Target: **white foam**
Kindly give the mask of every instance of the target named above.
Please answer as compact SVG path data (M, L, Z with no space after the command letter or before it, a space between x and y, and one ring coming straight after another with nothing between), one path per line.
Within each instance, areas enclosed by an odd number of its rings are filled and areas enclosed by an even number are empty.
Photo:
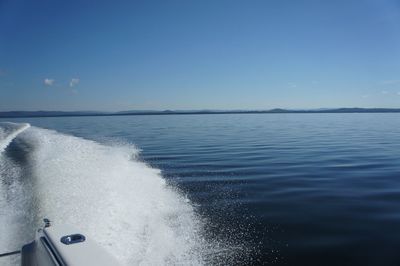
M3 152L10 143L15 137L26 129L30 127L31 126L27 123L18 123L4 122L0 122L0 153Z
M28 217L33 217L34 221L27 230L32 230L41 225L41 218L48 217L55 223L65 223L74 225L93 237L123 264L128 265L194 265L205 264L203 254L207 245L201 235L201 223L188 199L169 186L161 176L160 170L152 168L136 159L138 151L133 145L109 146L88 140L58 133L53 131L33 127L18 136L21 142L29 143L31 147L28 158L29 166L24 177L26 183L18 185L27 187L19 192L24 204L18 203L12 208L30 208L24 211ZM14 243L8 243L12 248L30 239L14 238ZM4 227L11 219L2 219L0 227ZM4 203L4 199L0 197L0 208ZM19 226L26 226L25 221L20 221ZM17 232L9 230L11 236ZM14 219L22 216L13 214ZM0 193L5 193L4 188ZM28 199L30 204L25 204Z

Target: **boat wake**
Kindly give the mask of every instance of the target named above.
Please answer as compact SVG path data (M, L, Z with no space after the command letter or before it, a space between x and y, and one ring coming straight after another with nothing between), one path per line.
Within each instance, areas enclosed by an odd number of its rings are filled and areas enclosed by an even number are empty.
M219 251L205 241L201 235L202 227L201 221L188 199L165 182L159 170L150 167L138 159L138 150L132 145L105 145L92 141L36 127L29 128L29 124L0 123L0 234L2 238L0 245L0 252L18 249L27 242L33 239L35 229L42 225L42 217L48 217L55 223L64 223L74 225L92 237L118 259L123 265L163 265L167 264L192 265L208 264L207 254Z
M0 153L4 151L5 149L9 144L18 134L22 132L26 129L30 127L30 125L26 123L20 123L22 124L7 122L3 122L1 123L0 124Z

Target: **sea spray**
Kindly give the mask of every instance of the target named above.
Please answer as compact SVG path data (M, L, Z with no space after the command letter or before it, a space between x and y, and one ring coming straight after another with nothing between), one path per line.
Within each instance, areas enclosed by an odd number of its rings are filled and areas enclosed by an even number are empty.
M48 217L55 223L64 223L73 225L85 232L103 246L124 265L161 265L165 264L198 265L204 264L204 254L209 254L208 245L201 235L202 227L200 220L189 201L164 181L159 170L154 169L136 159L138 151L133 145L117 146L107 146L88 140L58 133L54 131L32 127L24 132L16 129L2 139L4 150L17 135L15 142L14 154L19 152L30 153L24 155L27 162L18 162L6 149L0 163L8 166L1 170L1 189L0 206L7 206L2 216L8 217L1 220L0 228L7 228L3 233L8 235L4 240L9 242L1 247L18 247L31 239L35 229L41 225L41 218ZM6 197L13 186L12 200ZM12 185L6 185L5 179L13 181ZM17 232L32 232L23 235ZM13 227L7 226L12 221ZM13 172L12 176L6 176Z

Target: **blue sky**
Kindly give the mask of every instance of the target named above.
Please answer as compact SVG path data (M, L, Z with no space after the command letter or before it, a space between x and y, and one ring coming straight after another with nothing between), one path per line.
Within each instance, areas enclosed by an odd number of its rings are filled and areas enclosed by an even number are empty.
M269 0L262 1L228 0L197 1L191 0L167 1L118 1L0 0L0 111L15 110L95 110L108 111L146 109L258 109L283 108L364 107L400 107L400 1L388 0L287 1Z

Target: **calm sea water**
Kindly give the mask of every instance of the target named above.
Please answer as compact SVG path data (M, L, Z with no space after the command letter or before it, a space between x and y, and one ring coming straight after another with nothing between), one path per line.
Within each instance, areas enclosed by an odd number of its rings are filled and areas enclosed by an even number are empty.
M102 143L132 143L141 150L139 158L153 167L161 170L164 178L189 198L196 212L205 222L205 237L232 244L233 249L247 249L242 255L246 259L236 260L236 264L307 265L400 265L400 115L396 114L241 114L225 115L192 115L46 118L6 119L15 122L28 122L33 126L49 129Z

